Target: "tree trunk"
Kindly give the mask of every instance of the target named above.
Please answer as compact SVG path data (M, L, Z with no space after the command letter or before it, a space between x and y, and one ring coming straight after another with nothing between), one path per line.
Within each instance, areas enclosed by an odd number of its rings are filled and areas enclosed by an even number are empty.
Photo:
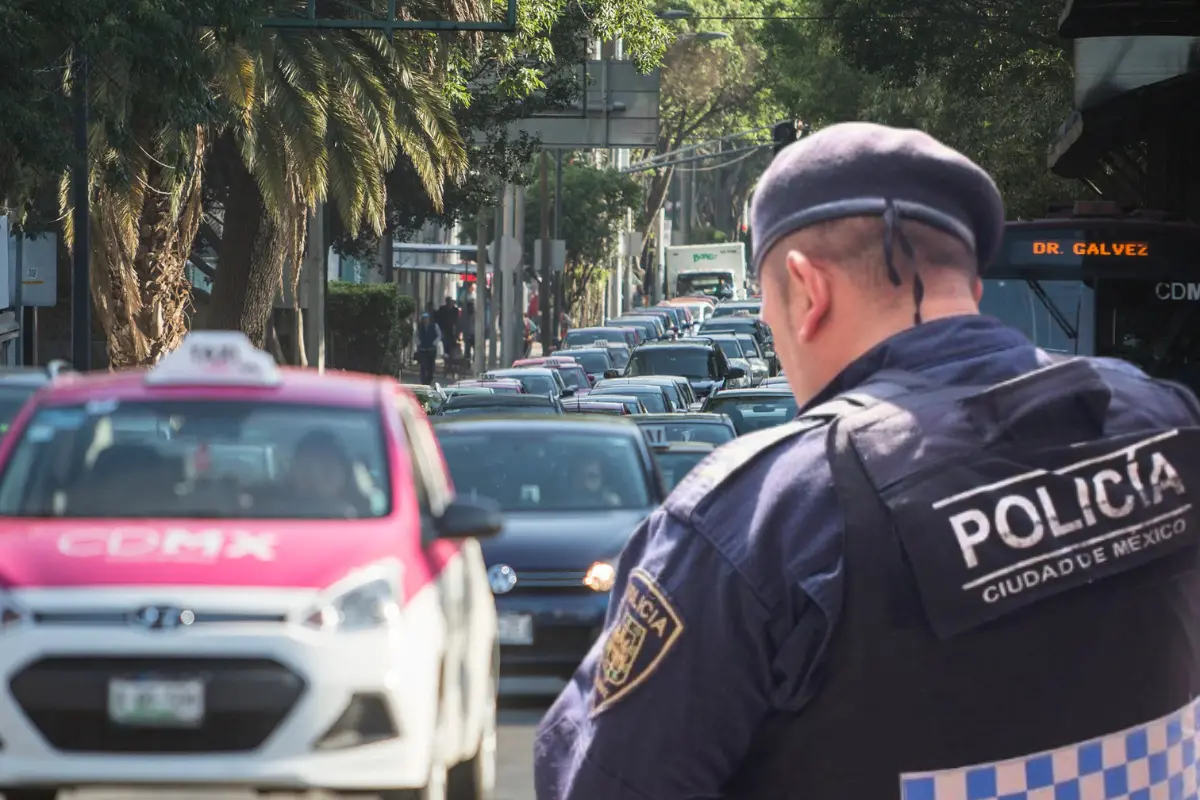
M178 346L187 330L192 288L187 273L187 263L202 214L202 163L205 146L202 130L197 129L191 154L182 171L146 154L128 189L118 189L102 184L96 191L90 225L92 234L92 297L106 339L111 368L151 365ZM144 136L137 141L152 142L154 137Z
M267 323L273 307L276 293L282 285L283 267L293 243L288 228L266 208L256 182L244 165L231 138L226 134L218 145L217 157L221 160L222 173L228 176L229 188L224 207L223 231L219 251L218 267L213 281L211 307L205 321L206 328L222 330L238 330L246 334L257 347L265 347Z

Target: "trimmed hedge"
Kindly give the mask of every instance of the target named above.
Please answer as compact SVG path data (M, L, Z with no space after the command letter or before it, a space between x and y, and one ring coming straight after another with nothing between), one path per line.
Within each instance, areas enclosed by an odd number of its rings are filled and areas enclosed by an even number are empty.
M395 284L362 284L337 281L328 283L327 300L327 364L333 368L398 377L401 369L402 353L410 342L412 334L412 316L415 310L415 302L411 297L401 294Z

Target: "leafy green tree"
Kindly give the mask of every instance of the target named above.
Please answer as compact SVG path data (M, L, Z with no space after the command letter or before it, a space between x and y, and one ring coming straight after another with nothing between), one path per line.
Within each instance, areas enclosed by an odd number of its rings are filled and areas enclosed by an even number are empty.
M576 310L590 288L607 278L609 263L627 213L638 209L643 200L643 191L639 182L630 176L611 169L597 168L581 161L573 161L564 165L562 186L560 236L565 240L567 249L564 276L564 296L568 308ZM524 242L525 252L533 252L534 242L540 235L540 215L535 211L541 206L540 185L534 182L526 192L527 209Z
M380 233L385 221L386 190L384 176L402 151L411 162L418 182L414 188L439 205L444 181L465 168L465 152L439 75L440 59L421 37L397 37L392 44L378 32L349 30L311 31L262 28L256 35L220 49L221 61L215 84L232 112L225 126L214 135L211 165L221 188L222 228L211 302L204 326L242 330L260 347L265 343L267 322L287 264L292 265L288 278L295 297L309 210L326 197L348 231L364 227ZM292 0L302 12L305 0ZM447 18L458 7L442 9Z
M691 0L666 6L661 10L684 11L690 16L672 24L677 37L664 56L660 101L660 134L655 149L639 154L643 159L680 149L690 143L766 126L780 117L778 103L769 90L771 53L762 46L760 38L764 17L770 14L770 0ZM676 167L666 166L643 174L647 180L646 199L638 221L646 234L642 241L649 243L654 220L666 200ZM722 172L718 191L727 192L728 208L738 208L753 183L754 170L739 169ZM725 213L725 205L712 210L723 218L712 220L732 234L737 216ZM706 40L701 34L726 34L723 40ZM700 162L695 169L704 171L708 162ZM736 141L727 145L730 150L745 142Z
M33 97L6 97L19 120L3 133L6 204L28 219L30 230L45 224L41 199L52 176L63 175L59 198L66 241L75 240L64 170L81 162L73 148L71 102L64 92L83 79L80 67L86 57L90 125L88 154L92 203L90 221L93 299L114 367L150 362L177 343L186 329L191 288L184 272L200 213L201 154L204 147L203 127L214 113L207 79L213 60L200 32L221 43L244 33L263 10L259 0L148 0L138 3L109 0L77 4L68 0L12 0L0 6L0 16L13 22L13 28L5 26L0 51L34 56L16 69L16 92L34 91Z
M475 218L493 206L500 190L506 183L525 183L531 161L541 148L536 136L509 136L509 124L544 111L565 108L580 97L579 64L586 59L588 39L624 37L628 52L643 69L655 66L669 42L668 31L643 0L588 0L582 3L520 1L518 5L518 32L515 36L489 37L479 42L453 42L447 89L455 101L455 116L461 135L468 145L466 170L446 182L441 206L434 205L425 193L414 191L415 177L411 162L402 154L387 178L388 196L386 235L407 236L428 223L447 225ZM379 247L379 237L366 230L355 238L340 228L335 233L340 251L361 257Z
M792 0L787 13L817 18L800 22L779 20L764 28L764 43L771 49L771 90L778 102L816 126L855 118L923 129L976 160L993 175L1004 194L1011 218L1043 215L1048 204L1080 195L1081 187L1053 176L1046 168L1046 148L1071 108L1071 71L1053 28L1062 4L1054 0L956 0L931 6L910 0Z

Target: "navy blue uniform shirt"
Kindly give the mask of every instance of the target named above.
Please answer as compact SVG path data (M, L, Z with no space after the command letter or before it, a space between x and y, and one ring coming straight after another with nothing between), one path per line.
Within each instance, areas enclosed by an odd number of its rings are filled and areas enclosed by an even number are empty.
M704 800L721 797L722 787L741 764L757 728L771 711L801 711L814 692L814 678L839 619L843 593L840 510L832 488L823 429L794 437L756 457L746 454L760 449L771 431L749 435L725 446L697 469L634 534L620 558L604 633L541 723L535 744L535 781L538 800ZM1049 363L1022 334L988 317L963 316L930 322L898 334L855 361L807 407L812 408L854 388L882 369L908 370L946 384L977 385L1004 381ZM714 492L700 473L710 466L723 473L729 461L746 461L746 466ZM1132 366L1104 359L1113 368L1138 372Z

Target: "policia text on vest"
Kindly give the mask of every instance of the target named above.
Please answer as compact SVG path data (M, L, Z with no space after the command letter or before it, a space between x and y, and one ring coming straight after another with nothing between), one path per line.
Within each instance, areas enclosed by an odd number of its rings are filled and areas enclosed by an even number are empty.
M978 573L983 566L976 549L994 536L1007 548L1026 551L1048 541L1056 548L982 574L962 585L964 590L980 589L983 601L991 603L1079 571L1104 565L1108 560L1125 557L1165 542L1187 530L1184 514L1192 507L1178 473L1159 448L1165 440L1179 437L1176 430L1136 442L1113 453L1088 459L1052 471L1036 470L1003 483L995 493L989 485L935 502L934 509L958 509L949 518L967 569Z
M1031 451L1028 447L987 449L919 473L884 494L914 573L932 628L946 638L1080 585L1132 569L1182 547L1200 542L1192 500L1193 481L1179 468L1192 462L1200 444L1200 430L1184 429L1058 444Z

